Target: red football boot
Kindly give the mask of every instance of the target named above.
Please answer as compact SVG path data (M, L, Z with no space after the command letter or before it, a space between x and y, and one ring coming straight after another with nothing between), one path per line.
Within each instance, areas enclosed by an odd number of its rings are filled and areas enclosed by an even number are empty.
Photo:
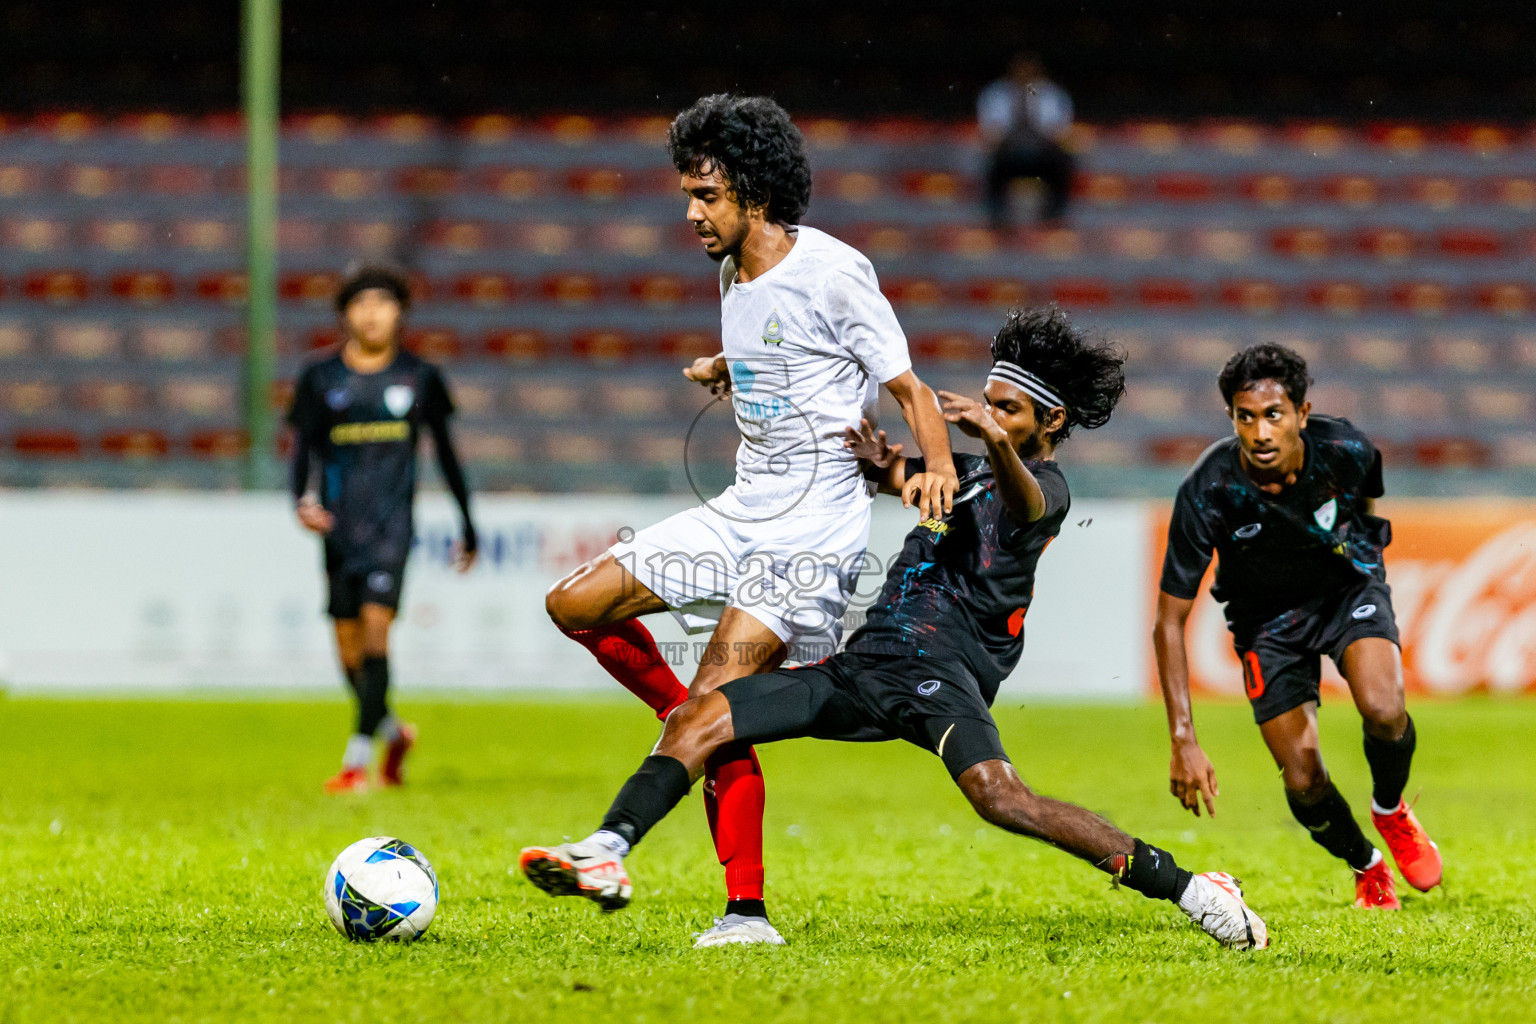
M1442 860L1436 844L1431 841L1408 805L1401 802L1396 810L1386 815L1372 814L1373 823L1388 847L1400 873L1409 884L1421 892L1426 892L1440 884L1442 877Z
M396 738L388 743L380 769L380 781L385 786L403 786L404 780L402 771L404 759L414 746L417 734L413 726L401 723Z
M331 795L365 793L368 787L367 769L348 769L344 768L324 783L324 791Z
M1374 862L1367 869L1354 871L1356 890L1355 908L1401 910L1401 904L1395 894L1393 877L1384 857L1377 850Z

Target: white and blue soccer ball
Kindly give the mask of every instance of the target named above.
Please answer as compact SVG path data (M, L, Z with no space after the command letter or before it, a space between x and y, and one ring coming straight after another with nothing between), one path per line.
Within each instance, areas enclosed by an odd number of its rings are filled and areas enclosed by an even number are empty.
M341 851L326 875L324 896L327 912L335 928L350 939L368 941L383 939L408 942L424 933L432 922L438 903L438 880L427 858L411 845L393 837L381 836L360 840Z

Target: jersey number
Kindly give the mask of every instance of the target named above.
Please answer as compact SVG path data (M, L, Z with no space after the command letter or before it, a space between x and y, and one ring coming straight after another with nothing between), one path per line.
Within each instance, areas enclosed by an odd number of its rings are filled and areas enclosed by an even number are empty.
M1251 700L1257 700L1262 696L1265 690L1265 684L1258 655L1253 650L1243 653L1242 660L1246 697Z

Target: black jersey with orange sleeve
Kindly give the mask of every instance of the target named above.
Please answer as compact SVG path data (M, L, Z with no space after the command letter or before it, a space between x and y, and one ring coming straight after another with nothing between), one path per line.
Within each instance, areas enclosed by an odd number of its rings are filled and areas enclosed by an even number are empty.
M1212 596L1226 603L1227 620L1236 627L1254 626L1322 597L1361 585L1367 579L1385 580L1382 552L1392 539L1389 521L1367 513L1368 501L1383 494L1381 454L1349 420L1313 414L1302 434L1305 450L1303 466L1295 482L1276 495L1261 491L1245 470L1236 436L1218 441L1203 453L1179 488L1172 515L1160 589L1176 598L1193 599L1214 552L1219 558Z
M1066 479L1054 460L1025 461L1045 497L1045 514L1035 523L1020 522L1005 507L987 457L958 453L953 456L959 480L951 514L925 520L910 531L863 626L847 641L847 652L932 658L963 665L977 681L989 706L1000 684L1015 668L1023 651L1023 619L1032 600L1038 558L1059 532L1071 503ZM907 476L924 471L921 458L906 461Z
M413 505L417 484L417 443L423 427L432 432L446 480L459 503L468 547L474 548L474 531L469 519L467 489L447 435L447 420L454 409L444 378L435 366L402 349L389 366L375 373L357 373L347 366L339 353L306 366L298 381L288 419L296 434L292 486L296 498L310 487L310 454L319 465L318 499L335 516L335 526L325 539L327 562L332 571L404 564L414 539Z

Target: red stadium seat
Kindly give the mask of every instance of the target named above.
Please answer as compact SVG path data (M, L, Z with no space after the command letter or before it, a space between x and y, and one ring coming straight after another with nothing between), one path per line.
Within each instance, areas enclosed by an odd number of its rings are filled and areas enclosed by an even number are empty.
M25 196L41 189L44 177L39 168L27 165L6 164L0 166L0 196L9 197Z
M1315 309L1338 317L1355 316L1366 310L1371 303L1371 296L1367 288L1358 282L1341 280L1315 282L1307 286L1304 292L1307 303Z
M1511 143L1509 132L1502 127L1491 125L1458 125L1452 127L1449 133L1451 140L1480 158L1489 159L1501 156L1507 151Z
M1149 447L1154 462L1164 465L1187 466L1193 463L1211 443L1212 438L1208 435L1198 435L1166 436L1152 439Z
M841 149L848 145L852 137L850 122L842 119L827 117L818 117L801 123L802 132L808 143L817 148L830 149Z
M369 198L385 192L385 182L382 172L368 169L341 167L324 167L317 170L314 182L316 190L333 200L348 202Z
M1465 228L1442 231L1438 238L1438 249L1443 255L1461 258L1493 258L1502 255L1504 251L1504 241L1496 231L1481 229Z
M670 359L686 364L697 358L709 357L718 354L722 347L718 334L713 332L691 331L666 333L657 341L657 354L665 359Z
M995 309L1006 309L1027 304L1030 299L1030 288L1026 282L1013 278L992 278L973 281L966 285L964 293L969 302Z
M817 175L814 189L815 195L830 195L844 202L861 205L880 199L885 189L880 176L872 172L860 170L832 170Z
M565 224L547 222L515 225L513 243L515 248L546 256L566 255L576 248L578 238L575 229Z
M196 430L188 436L187 447L194 457L212 459L231 459L243 456L249 445L248 437L243 430L227 428Z
M492 332L486 339L485 348L488 354L512 362L521 363L539 361L549 356L549 341L541 331L523 329L503 329Z
M603 291L602 283L596 275L577 273L565 273L545 277L540 284L540 291L545 299L566 306L589 306L602 297Z
M176 290L173 279L166 273L155 271L135 271L114 275L110 283L110 290L114 297L139 306L158 306L174 299Z
M92 289L90 280L81 272L72 270L35 271L24 278L23 293L30 299L60 306L73 305L84 301L91 296Z
M1315 227L1292 227L1276 230L1271 236L1271 246L1276 252L1302 261L1315 262L1326 259L1335 248L1335 243L1326 230Z
M1368 255L1384 262L1399 263L1407 261L1413 257L1418 247L1413 236L1406 231L1396 228L1381 228L1362 231L1356 238L1355 246L1363 254Z
M1374 206L1382 197L1383 189L1377 181L1368 177L1357 175L1345 175L1329 179L1324 183L1323 194L1329 200L1353 208L1363 208Z
M516 300L518 293L517 282L509 275L492 273L477 273L459 276L454 282L453 294L460 300L484 307L498 307L508 305Z
M1109 228L1104 232L1108 251L1116 258L1139 261L1160 260L1170 255L1172 250L1172 240L1169 231L1158 228L1136 225Z
M946 253L963 259L974 260L985 259L994 255L1000 246L998 236L987 228L967 225L948 225L938 229L937 236L938 249Z
M582 115L552 115L540 119L537 123L538 130L548 134L556 143L573 148L582 147L598 141L600 126L595 119Z
M610 364L628 361L635 353L635 345L633 340L621 332L612 330L598 330L578 334L571 339L571 351L579 358L592 362Z
M565 183L567 191L580 198L594 202L612 202L622 197L628 189L627 173L617 168L577 168L566 173Z
M838 236L869 256L876 259L902 257L919 248L919 232L905 225L865 223L850 225L841 229ZM690 229L690 242L693 234Z
M123 115L117 119L117 129L140 143L159 144L172 140L185 134L188 126L185 118L180 115L162 111L150 111Z
M1252 201L1260 205L1272 208L1280 208L1295 202L1302 193L1301 186L1294 177L1278 174L1262 174L1250 178L1243 182L1241 188L1244 195Z
M1131 180L1124 175L1109 173L1088 173L1078 175L1074 182L1073 192L1076 197L1094 206L1107 207L1116 207L1124 205L1133 197L1134 189Z
M404 168L396 176L396 192L430 200L442 199L457 194L461 188L461 177L457 169L429 166Z
M1223 304L1251 315L1267 316L1278 312L1285 300L1285 295L1280 285L1273 281L1250 279L1223 282L1220 291Z
M1475 298L1479 308L1509 318L1528 316L1536 306L1531 288L1522 283L1496 283L1480 285L1475 289Z
M158 397L160 406L170 411L190 416L207 417L227 416L238 407L237 388L231 380L218 376L201 375L197 376L179 376L168 379L160 387Z
M1114 287L1107 280L1094 278L1073 278L1054 281L1050 287L1051 301L1069 309L1103 308L1113 305L1116 299Z
M1252 157L1267 143L1266 131L1261 126L1246 122L1220 122L1204 126L1199 133L1200 142L1213 147L1230 156Z
M92 164L67 164L59 170L59 187L64 192L84 199L97 199L123 190L126 176L121 168Z
M201 276L197 281L196 290L199 298L231 305L244 305L248 294L248 283L246 275L240 272L217 272Z
M1182 384L1153 381L1140 381L1135 388L1128 390L1119 411L1129 417L1160 423L1178 422L1187 419L1191 406L1190 397L1186 388Z
M1529 178L1506 178L1497 180L1494 184L1494 194L1497 202L1522 211L1530 211L1536 208L1536 180Z
M1215 181L1209 175L1185 172L1158 174L1153 181L1153 192L1157 199L1168 202L1189 203L1207 203L1217 198L1217 189Z
M935 309L945 302L945 290L943 285L936 280L923 278L907 278L889 281L884 284L882 290L887 297L894 305L910 309Z
M496 229L490 224L473 221L437 221L430 225L427 233L428 245L448 250L451 254L464 255L487 251L497 246Z
M667 232L655 225L639 222L612 222L598 226L597 241L601 249L637 258L653 257L658 253L666 240Z
M1445 177L1420 177L1409 181L1409 194L1415 202L1437 210L1447 210L1455 208L1462 202L1465 185L1461 180Z
M596 404L606 419L656 419L668 415L673 390L670 385L663 385L641 381L619 379L602 381L597 385Z
M76 111L52 112L38 115L33 122L34 131L41 135L52 136L54 141L70 143L84 140L98 130L100 123L98 118L94 115Z
M1080 258L1088 247L1090 236L1087 232L1063 227L1028 229L1024 234L1023 246L1026 251L1042 258L1060 262L1068 262Z
M1152 309L1168 311L1191 310L1197 308L1202 302L1197 286L1190 281L1171 279L1149 279L1138 283L1136 287L1136 298L1142 306Z
M1394 306L1418 316L1433 317L1443 316L1450 310L1452 299L1451 293L1447 287L1437 282L1420 281L1418 282L1400 282L1393 285L1390 294Z
M1124 135L1129 144L1153 153L1168 154L1178 151L1183 144L1183 131L1179 126L1165 122L1141 122L1128 124L1124 128Z
M151 193L175 197L189 197L203 195L213 191L216 185L215 174L211 168L190 164L172 164L168 165L153 165L144 169L141 175L142 188Z
M1399 156L1410 157L1419 155L1426 147L1430 140L1427 132L1419 126L1403 124L1378 124L1367 128L1366 137L1372 144L1391 150Z
M414 112L382 114L374 118L368 128L378 137L394 145L408 146L421 145L435 138L441 129L436 119Z
M336 228L340 245L348 251L368 253L388 253L396 248L403 234L402 224L387 220L344 222Z
M333 303L341 282L341 275L333 271L311 271L282 274L279 279L279 295L282 300L317 307L327 307Z
M469 117L459 124L461 135L474 145L502 145L510 141L514 136L518 127L516 119L508 115L500 114L488 114Z
M19 430L12 440L12 447L18 455L36 458L72 458L81 456L83 448L81 438L75 431L67 429L52 429L48 430Z
M954 173L938 171L912 171L903 175L901 181L903 191L910 196L937 205L951 205L971 198L974 188L969 181Z
M280 250L285 253L298 252L312 252L322 249L325 245L327 225L320 221L296 218L285 218L279 221L277 228L277 243ZM384 251L388 246L347 245L347 248L356 251Z
M108 431L101 436L99 445L102 452L111 456L130 459L150 459L163 457L168 454L170 447L168 438L161 431L150 429Z
M650 274L629 279L627 287L630 299L652 308L672 308L687 302L693 297L692 279L670 274Z
M506 201L521 202L542 196L548 196L553 188L547 171L540 168L502 166L485 168L479 175L479 188Z
M912 351L920 359L952 363L975 364L985 364L990 362L990 339L957 332L946 332L935 334L925 334L913 339Z
M462 344L456 332L450 328L442 327L411 328L407 333L405 343L408 349L421 357L430 361L443 361L457 358L462 353Z
M307 350L313 352L331 348L338 346L342 340L342 333L337 327L330 326L316 329L308 333L306 341Z
M1469 437L1446 437L1442 438L1419 438L1414 441L1415 460L1422 466L1437 468L1482 468L1491 464L1493 454L1489 445L1481 440Z
M109 378L83 380L75 386L73 405L87 412L109 416L119 416L138 411L145 407L147 398L146 390L135 382Z

